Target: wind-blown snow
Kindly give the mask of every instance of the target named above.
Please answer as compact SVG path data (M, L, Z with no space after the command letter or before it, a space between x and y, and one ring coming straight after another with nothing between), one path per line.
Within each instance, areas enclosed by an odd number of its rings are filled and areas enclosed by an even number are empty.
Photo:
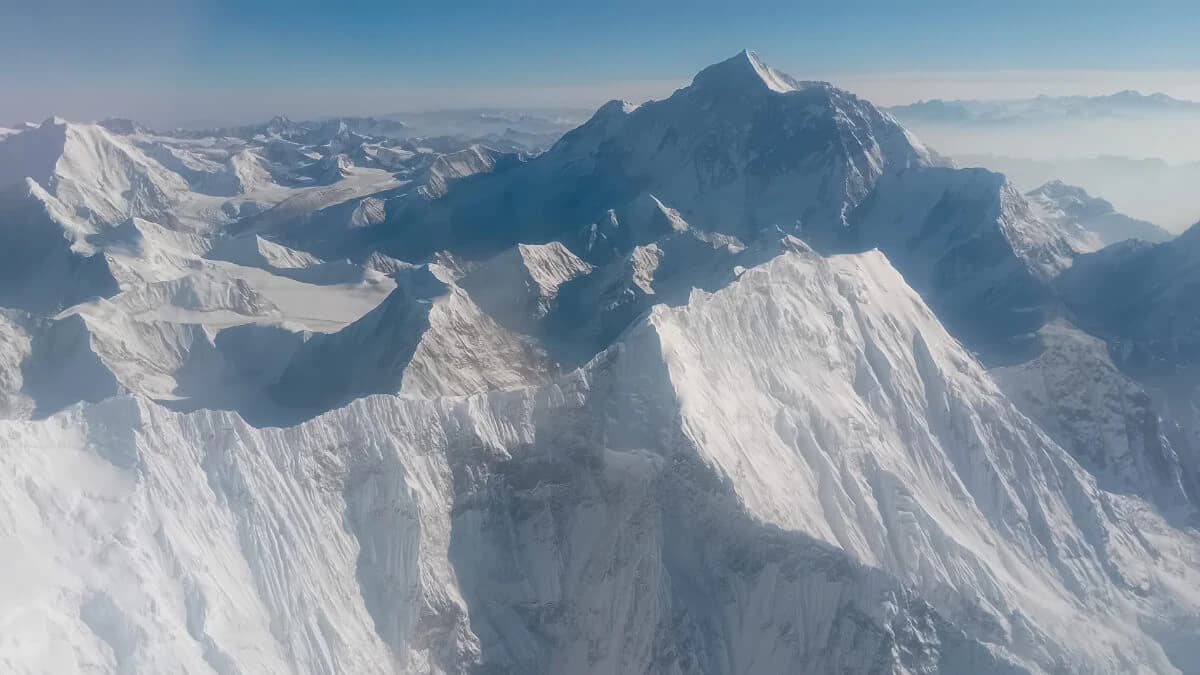
M811 254L788 253L746 273L726 290L695 296L685 308L656 310L609 353L549 385L463 399L365 398L292 429L253 429L230 413L179 414L129 397L71 410L44 422L4 422L5 437L21 440L2 458L6 539L23 542L3 584L22 611L7 635L30 648L2 656L11 671L42 662L73 668L362 672L454 672L477 667L526 672L661 671L809 672L829 669L1007 672L1064 668L1086 672L1172 671L1170 657L1152 636L1170 611L1195 612L1179 550L1156 548L1157 562L1143 554L1164 526L1097 490L1078 465L1014 409L879 254L823 260Z
M443 128L514 124L513 133L415 138L437 120L349 118L162 133L125 119L82 125L55 119L0 137L0 451L0 672L374 673L1189 673L1200 660L1200 544L1195 531L1197 471L1193 235L1158 246L1129 242L1098 251L1079 209L1096 205L1064 188L1023 196L999 173L952 167L872 104L826 83L795 81L746 51L704 70L668 99L636 106L613 101L536 156L516 139L558 137L560 121L444 113Z

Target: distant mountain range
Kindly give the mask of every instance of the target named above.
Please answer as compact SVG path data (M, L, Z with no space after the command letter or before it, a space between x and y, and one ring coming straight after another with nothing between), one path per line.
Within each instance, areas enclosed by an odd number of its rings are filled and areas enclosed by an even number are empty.
M560 136L565 121L473 114L442 119L343 118L163 132L123 119L87 125L54 118L0 137L0 591L0 662L6 672L723 675L813 673L1188 673L1200 662L1200 245L1200 226L1164 243L1106 240L1163 234L1080 189L1054 182L1026 195L998 172L955 166L885 112L830 83L798 81L744 51L704 69L668 98L637 105L612 100ZM550 142L495 147L514 128Z
M1160 227L1150 222L1134 218L1119 212L1107 200L1090 195L1082 188L1066 184L1060 180L1053 180L1025 194L1031 203L1042 210L1042 216L1047 219L1077 223L1085 229L1099 237L1102 243L1106 245L1132 239L1155 243L1171 239L1173 235Z
M1176 99L1161 93L1147 94L1127 90L1104 96L1038 96L1033 98L1000 100L950 100L934 99L884 108L905 124L938 124L980 126L1001 126L1074 120L1135 119L1151 116L1164 116L1200 118L1200 103L1191 101Z
M319 133L343 125L358 133L377 136L436 139L450 137L486 140L500 146L538 150L546 148L563 134L587 119L591 110L568 108L505 108L485 107L389 113L372 117L333 117L294 122L282 115L265 124L233 125L202 121L183 125L170 133L202 136L213 133L243 136L264 132L268 126L291 125L291 133L312 132Z
M1116 204L1115 208L1140 219L1150 221L1176 232L1200 220L1200 198L1196 197L1195 186L1200 184L1200 162L1171 164L1159 159L1139 159L1115 156L1104 156L1040 160L996 154L955 154L954 159L960 166L978 166L1001 172L1023 190L1033 190L1045 183L1060 180L1068 184L1081 186L1094 195L1100 195Z

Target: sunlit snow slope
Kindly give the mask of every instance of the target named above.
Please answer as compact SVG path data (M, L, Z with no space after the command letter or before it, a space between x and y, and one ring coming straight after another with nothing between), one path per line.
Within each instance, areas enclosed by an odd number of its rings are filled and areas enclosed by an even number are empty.
M883 111L827 83L797 82L746 51L706 69L668 99L637 106L614 102L540 152L515 140L556 138L559 121L488 114L270 122L232 129L156 132L124 119L84 125L57 120L0 131L0 565L0 673L421 673L425 674L1194 673L1200 660L1200 580L1194 409L1194 236L1155 246L1130 242L1101 250L1082 216L1047 194L1030 201L997 173L951 167ZM416 129L460 129L457 135L421 135Z

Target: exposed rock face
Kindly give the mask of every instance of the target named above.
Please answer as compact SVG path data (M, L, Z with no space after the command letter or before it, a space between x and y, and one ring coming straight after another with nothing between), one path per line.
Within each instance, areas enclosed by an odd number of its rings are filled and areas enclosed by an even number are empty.
M0 139L0 159L39 142L49 150L24 167L1 166L0 191L0 320L0 542L8 553L0 583L0 669L5 672L390 673L1185 673L1200 660L1200 542L1190 524L1197 484L1190 423L1194 254L1188 236L1158 247L1130 243L1082 256L1094 243L1075 220L1048 216L994 172L953 169L872 105L825 83L797 82L745 52L706 69L668 99L637 107L611 102L539 156L494 151L470 139L398 139L409 127L381 120L288 121L167 137L123 121L19 130Z
M1135 239L1155 243L1168 240L1173 237L1169 232L1150 222L1134 218L1116 211L1111 203L1101 198L1091 196L1082 188L1066 184L1058 180L1047 183L1025 194L1033 205L1041 209L1044 218L1067 223L1074 223L1095 235L1101 244L1108 245L1131 239Z
M15 568L69 548L85 553L53 567L36 586L80 607L78 613L36 610L24 624L73 646L42 655L59 663L140 669L255 667L258 671L406 672L795 672L847 668L856 672L1028 672L1055 668L1117 673L1139 664L1170 672L1172 656L1137 625L1139 613L1162 613L1172 605L1143 591L1176 578L1175 555L1151 542L1164 525L1099 489L1067 455L1013 408L880 254L828 259L787 252L712 295L700 293L679 309L660 308L589 365L543 385L463 398L368 397L290 429L249 427L231 412L174 413L138 399L117 399L37 423L5 422L4 433L25 450L5 457L5 503L28 546ZM69 527L58 520L78 489L96 516ZM105 481L75 483L71 466ZM93 577L87 561L112 545ZM1094 629L1086 639L1074 632L1082 615ZM20 574L7 580L10 591L28 583ZM1147 546L1163 557L1146 565Z

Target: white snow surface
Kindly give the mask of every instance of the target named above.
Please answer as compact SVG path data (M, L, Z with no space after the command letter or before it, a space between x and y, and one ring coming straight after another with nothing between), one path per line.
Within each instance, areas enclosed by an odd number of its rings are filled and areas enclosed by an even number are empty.
M543 385L458 398L367 397L292 428L252 428L231 412L175 413L135 395L79 406L44 420L0 422L9 450L0 459L0 531L8 551L0 663L7 672L463 672L480 667L513 672L924 672L1183 672L1192 647L1171 640L1196 611L1195 540L1169 528L1141 503L1104 493L1068 455L1015 409L878 252L823 260L811 253L784 253L714 294L698 292L685 307L656 309L611 349L583 368Z
M1193 419L1192 323L1177 318L1189 306L1195 236L1155 247L1131 243L1080 256L1098 244L1074 213L1022 195L998 173L951 168L887 114L828 83L796 81L747 51L708 68L668 99L636 106L614 101L538 156L500 152L471 137L404 138L415 127L384 118L286 119L225 130L155 132L126 119L84 125L55 118L0 135L0 615L0 673L658 673L1192 673L1200 660L1200 542L1196 531L1194 425L1159 417L1158 387L1187 386L1175 418ZM444 113L451 128L508 125L506 113ZM558 137L563 121L522 116L512 136Z

